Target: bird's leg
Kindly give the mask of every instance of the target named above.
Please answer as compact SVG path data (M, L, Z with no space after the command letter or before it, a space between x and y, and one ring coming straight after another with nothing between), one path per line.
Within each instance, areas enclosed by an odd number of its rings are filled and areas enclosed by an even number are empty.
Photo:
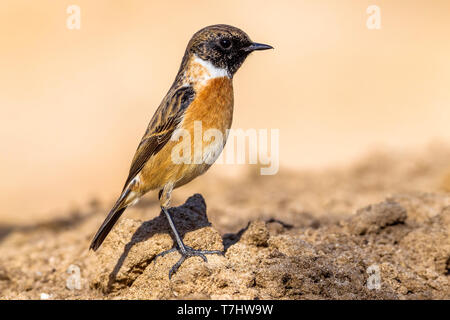
M206 263L207 261L205 254L219 254L223 255L223 252L218 250L197 250L185 245L175 226L175 225L169 211L168 203L170 200L170 195L171 189L167 194L166 189L165 187L162 192L160 192L161 209L165 214L175 238L176 242L176 246L157 255L156 257L163 256L167 254L172 252L177 251L181 254L181 258L174 264L169 272L169 280L172 276L178 269L185 260L190 257L197 256L201 257ZM169 200L164 199L165 194L167 196L168 193Z
M175 226L171 216L167 208L161 207L162 210L165 214L174 235L175 239L177 243L176 247L163 252L156 256L163 256L167 254L172 252L177 251L181 254L181 258L173 266L169 272L169 280L172 276L178 269L181 265L187 258L197 256L202 258L206 263L207 261L206 254L219 254L223 255L223 252L218 250L197 250L185 245Z

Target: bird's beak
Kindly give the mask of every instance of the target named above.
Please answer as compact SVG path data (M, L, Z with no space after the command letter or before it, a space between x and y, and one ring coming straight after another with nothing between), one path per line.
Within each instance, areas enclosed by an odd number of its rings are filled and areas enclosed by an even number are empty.
M273 49L273 47L269 45L265 44L257 43L252 43L251 45L243 49L244 51L251 52L259 50L264 50Z

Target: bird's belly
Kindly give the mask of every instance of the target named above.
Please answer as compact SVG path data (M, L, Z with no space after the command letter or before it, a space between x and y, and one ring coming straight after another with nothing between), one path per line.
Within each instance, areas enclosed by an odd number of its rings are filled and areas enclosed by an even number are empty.
M231 79L225 77L211 79L202 88L196 88L196 97L188 108L180 125L181 133L177 141L170 141L147 163L142 172L149 190L154 189L160 189L168 182L172 182L175 188L185 184L207 171L219 156L226 142L228 130L231 126L233 114L233 91Z

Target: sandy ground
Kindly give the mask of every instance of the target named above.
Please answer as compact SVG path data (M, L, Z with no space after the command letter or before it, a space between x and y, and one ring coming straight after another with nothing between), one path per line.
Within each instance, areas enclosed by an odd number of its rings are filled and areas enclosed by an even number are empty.
M98 252L88 252L89 242L103 219L110 204L92 202L84 208L63 214L57 219L30 222L26 225L0 224L0 299L170 299L174 298L277 299L450 299L450 149L435 145L416 153L377 152L348 167L306 172L290 172L281 170L277 176L259 176L255 167L237 179L220 179L206 175L193 183L199 194L192 195L191 189L180 189L175 192L177 206L172 212L186 243L195 248L225 250L225 256L208 256L208 264L196 257L188 259L169 281L168 270L179 258L178 252L156 258L156 254L173 246L166 220L160 215L154 194L147 197L121 219Z

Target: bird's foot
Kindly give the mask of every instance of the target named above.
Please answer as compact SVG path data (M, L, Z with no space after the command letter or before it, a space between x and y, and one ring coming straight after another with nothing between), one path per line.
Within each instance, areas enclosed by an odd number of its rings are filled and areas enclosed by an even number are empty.
M192 257L197 256L202 258L204 262L208 262L208 261L205 255L210 254L218 254L223 255L225 254L221 251L217 250L198 250L194 249L191 247L185 245L181 248L175 247L158 254L155 258L160 257L162 257L169 253L176 251L177 251L181 254L181 258L174 264L169 272L169 279L171 279L172 275L176 272L184 261L188 258Z

